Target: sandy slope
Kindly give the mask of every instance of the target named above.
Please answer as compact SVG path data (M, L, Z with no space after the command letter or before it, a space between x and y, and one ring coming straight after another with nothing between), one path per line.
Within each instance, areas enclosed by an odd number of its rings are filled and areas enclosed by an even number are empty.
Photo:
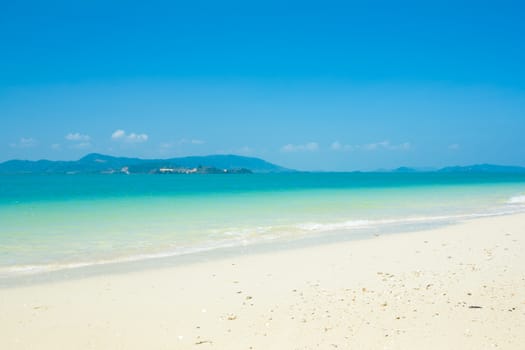
M317 349L525 349L525 215L520 215L481 219L430 231L377 237L373 239L243 256L168 268L94 277L22 287L0 289L0 349Z

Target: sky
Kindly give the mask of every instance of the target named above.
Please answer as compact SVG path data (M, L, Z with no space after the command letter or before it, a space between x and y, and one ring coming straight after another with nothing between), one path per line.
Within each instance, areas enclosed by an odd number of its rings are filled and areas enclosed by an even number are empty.
M91 1L26 1L4 2L0 14L0 161L11 159L35 159L72 160L93 152L121 156L164 158L192 155L235 154L257 157L294 169L327 171L370 170L403 166L424 167L485 163L525 165L525 4L519 1L180 1Z

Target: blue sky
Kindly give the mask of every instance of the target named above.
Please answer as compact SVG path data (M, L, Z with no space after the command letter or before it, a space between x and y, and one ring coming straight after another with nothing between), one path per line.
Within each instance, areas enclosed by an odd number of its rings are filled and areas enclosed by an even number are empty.
M158 157L230 153L261 157L289 167L310 170L344 170L390 168L404 165L417 167L488 162L525 165L525 24L522 18L525 8L519 1L431 1L287 2L149 1L31 2L3 3L0 20L0 159L76 159L90 151L125 156Z

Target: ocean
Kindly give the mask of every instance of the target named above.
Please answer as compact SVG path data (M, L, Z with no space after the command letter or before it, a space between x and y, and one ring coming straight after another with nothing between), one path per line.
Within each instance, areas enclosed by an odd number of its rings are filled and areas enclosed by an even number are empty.
M276 174L202 175L32 175L0 176L0 278L124 262L148 260L244 246L329 237L336 239L356 239L389 232L399 232L421 227L449 224L471 218L509 214L525 211L525 175L493 174L403 173L283 173Z

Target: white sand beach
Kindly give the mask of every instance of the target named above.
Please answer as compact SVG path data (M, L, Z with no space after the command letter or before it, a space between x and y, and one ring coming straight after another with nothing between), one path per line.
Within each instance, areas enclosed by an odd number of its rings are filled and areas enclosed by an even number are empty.
M524 349L525 342L525 213L506 216L478 219L432 230L380 236L372 239L329 244L230 257L172 267L103 275L0 289L0 349L330 349Z

